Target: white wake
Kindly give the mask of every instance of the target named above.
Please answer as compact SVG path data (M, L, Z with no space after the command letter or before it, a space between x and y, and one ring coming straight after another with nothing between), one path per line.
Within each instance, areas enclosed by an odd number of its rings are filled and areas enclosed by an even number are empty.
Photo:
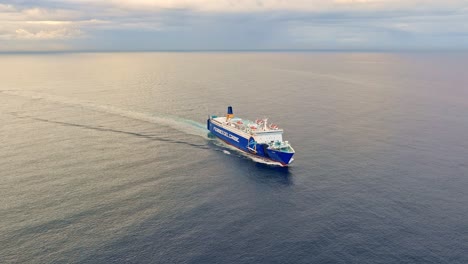
M126 109L122 109L111 105L102 105L87 101L60 96L28 91L0 91L4 94L23 97L33 99L40 99L45 101L84 108L90 110L117 115L124 117L148 122L168 126L182 132L193 135L200 136L206 138L207 131L204 125L198 122L178 117L165 114L154 114L144 113Z
M210 140L207 136L208 132L204 124L191 120L165 114L152 114L139 112L131 110L123 109L110 105L102 105L87 101L60 96L28 91L4 90L0 92L1 93L8 95L16 96L33 99L37 99L60 104L84 108L90 110L117 115L124 117L143 121L167 126L187 134L203 137L204 138ZM256 162L266 164L268 165L281 166L279 163L262 159L241 151L234 147L227 144L216 138L214 138L214 142L221 147L230 149L242 156L250 159ZM231 151L223 150L223 153L230 155Z

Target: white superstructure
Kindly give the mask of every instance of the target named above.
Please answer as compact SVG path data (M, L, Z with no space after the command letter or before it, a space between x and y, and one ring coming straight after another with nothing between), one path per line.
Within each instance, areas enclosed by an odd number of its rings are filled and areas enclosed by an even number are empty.
M283 130L274 124L268 124L268 118L261 119L257 119L255 122L237 117L232 118L222 117L216 117L211 120L216 122L224 128L231 131L241 135L246 138L253 137L257 143L261 144L264 143L268 144L274 148L291 148L288 142L283 140L282 133L283 135Z

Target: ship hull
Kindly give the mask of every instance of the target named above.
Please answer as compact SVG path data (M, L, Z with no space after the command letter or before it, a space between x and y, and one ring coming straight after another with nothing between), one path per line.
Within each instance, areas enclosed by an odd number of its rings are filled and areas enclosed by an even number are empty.
M251 144L249 148L249 141L252 140L251 136L242 134L231 129L227 129L221 125L208 119L207 122L207 128L212 134L220 139L226 143L242 151L251 155L265 160L270 162L274 162L282 166L287 166L293 161L292 157L295 153L283 152L277 150L268 149L268 145L264 144L256 144L253 148Z

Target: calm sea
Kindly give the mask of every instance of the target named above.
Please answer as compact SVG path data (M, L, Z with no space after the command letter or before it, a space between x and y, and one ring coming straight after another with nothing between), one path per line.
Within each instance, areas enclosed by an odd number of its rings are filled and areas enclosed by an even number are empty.
M84 53L0 55L0 263L468 263L468 53L189 53ZM230 104L238 116L252 119L267 117L285 129L284 137L296 149L295 163L289 168L274 167L256 162L207 135L205 125L208 114L222 115Z

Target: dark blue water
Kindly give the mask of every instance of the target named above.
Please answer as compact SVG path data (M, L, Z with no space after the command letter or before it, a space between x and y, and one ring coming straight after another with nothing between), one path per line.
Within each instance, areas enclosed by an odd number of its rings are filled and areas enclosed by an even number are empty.
M468 54L456 53L87 53L66 54L0 55L0 263L468 263L468 75ZM296 149L295 163L288 169L257 163L208 136L204 127L207 114L223 114L227 105L232 105L237 116L253 119L266 116L285 129L284 137Z

